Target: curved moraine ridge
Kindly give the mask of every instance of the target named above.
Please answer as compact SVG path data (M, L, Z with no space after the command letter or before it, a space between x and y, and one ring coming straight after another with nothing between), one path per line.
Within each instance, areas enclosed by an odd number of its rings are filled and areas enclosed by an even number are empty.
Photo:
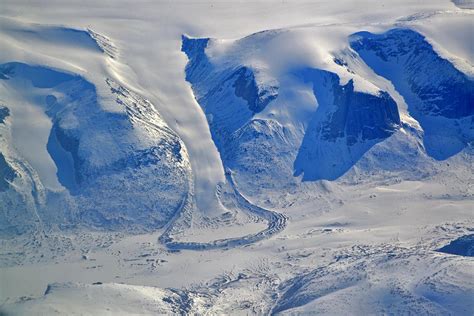
M206 250L238 247L251 244L266 239L268 239L284 230L286 228L288 217L280 213L263 208L252 203L240 192L232 176L232 171L228 169L226 172L226 180L232 189L233 197L240 209L267 221L268 225L267 228L256 233L247 235L240 237L219 239L209 242L186 242L174 241L170 234L178 218L184 214L189 204L189 200L184 200L180 209L176 214L172 221L163 234L159 237L159 241L171 250L195 250L199 251Z

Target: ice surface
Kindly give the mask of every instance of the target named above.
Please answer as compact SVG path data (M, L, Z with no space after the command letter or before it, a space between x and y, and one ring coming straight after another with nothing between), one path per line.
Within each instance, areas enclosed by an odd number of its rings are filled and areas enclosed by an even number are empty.
M150 103L109 79L105 80L113 100L119 107L111 111L103 108L101 104L107 104L106 99L99 104L96 87L82 77L46 67L32 66L22 63L4 63L0 67L3 76L2 89L6 91L6 101L12 106L12 141L18 153L39 174L38 182L47 190L44 201L35 201L37 215L43 227L84 225L108 230L113 229L155 229L165 224L173 215L181 201L189 192L190 175L186 151L179 139L166 125ZM18 220L14 225L21 231L27 224ZM35 193L12 187L12 189L26 195ZM155 197L147 196L147 190L155 190ZM138 173L150 175L146 177L137 177ZM122 190L127 190L127 197L122 194ZM12 175L8 172L8 179L12 181ZM61 211L56 210L60 205Z
M419 121L421 126L424 130L424 142L427 152L436 159L443 160L459 152L470 142L474 139L472 124L474 116L474 81L465 74L458 70L448 61L439 56L421 35L411 30L403 29L395 29L380 35L365 33L358 33L352 36L351 43L352 48L359 52L364 61L379 74L392 81L407 103L410 114Z
M0 268L0 314L70 313L113 314L353 314L473 315L473 270L471 257L439 252L447 246L451 252L467 253L463 237L472 235L473 187L472 100L472 11L458 1L316 1L308 2L248 1L238 4L204 1L168 1L152 2L44 1L40 2L3 0L0 21L0 63L21 65L20 79L1 71L0 120ZM382 47L392 71L381 72L379 57L367 59L367 51ZM365 51L354 45L354 37L366 36ZM25 119L27 107L35 113ZM399 83L410 82L409 90ZM391 34L392 41L380 40Z

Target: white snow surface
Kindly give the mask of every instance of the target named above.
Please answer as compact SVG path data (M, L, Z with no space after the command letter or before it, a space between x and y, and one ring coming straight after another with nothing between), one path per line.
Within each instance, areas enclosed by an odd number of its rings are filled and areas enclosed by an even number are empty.
M112 101L105 77L152 103L156 110L156 120L176 133L183 142L194 178L191 184L189 206L185 199L182 212L161 230L145 234L81 230L42 232L0 240L0 314L14 315L35 314L209 314L370 314L473 315L474 271L472 258L435 252L450 241L473 232L474 187L472 147L443 161L426 160L430 163L416 175L371 171L361 176L358 171L378 163L378 153L393 149L410 152L423 146L408 130L423 131L408 112L406 103L393 84L358 59L351 60L352 74L333 62L334 57L350 53L348 35L361 31L380 33L395 27L407 27L424 34L437 53L472 78L474 73L473 14L468 1L431 0L369 1L207 1L44 1L0 0L0 63L15 62L49 67L81 76L97 87L100 104L106 112L119 114L124 111ZM344 85L352 78L355 90L375 95L384 90L396 101L404 127L388 139L374 146L368 156L338 181L303 182L297 177L272 192L271 186L253 191L251 180L226 170L210 132L208 121L185 77L186 56L181 50L183 33L193 38L212 38L206 53L217 67L248 66L259 70L256 81L269 86L288 68L300 65L335 72ZM8 159L19 164L17 156L25 158L31 166L20 166L38 184L39 200L45 191L60 192L64 189L56 176L57 169L46 149L51 122L37 106L39 95L24 82L15 82L15 90L1 89L0 103L16 103L6 127L15 148L0 138L1 151L11 153ZM280 83L279 97L255 118L274 119L301 137L318 105L310 84L286 80ZM177 249L158 242L160 235L173 238ZM16 186L32 187L22 179ZM136 130L147 137L149 128ZM417 160L408 173L417 172ZM97 158L117 155L111 148L109 154ZM71 37L71 29L80 32Z
M216 185L224 179L223 170L218 153L210 137L205 119L195 102L188 84L183 79L183 71L186 59L179 49L181 45L181 34L187 34L196 37L227 38L238 38L263 30L300 26L340 25L321 33L317 27L314 33L322 35L298 42L297 49L292 49L299 57L324 63L327 52L346 45L346 36L360 30L381 30L395 23L400 17L459 9L451 2L438 0L429 2L409 1L386 2L363 1L347 1L344 5L334 4L330 1L298 1L294 3L275 3L271 1L247 1L238 5L225 2L187 1L162 1L131 6L126 0L112 3L92 1L69 2L63 6L57 2L32 4L19 1L2 1L3 10L2 15L21 21L45 24L65 25L80 29L90 28L102 34L107 34L121 49L121 57L130 68L116 70L116 76L126 76L125 83L155 103L167 105L158 109L172 129L178 133L188 148L196 180L196 195L199 209L215 215L221 211L213 193ZM2 60L42 60L41 64L50 64L57 59L56 68L87 71L98 68L95 60L84 55L82 51L73 49L65 63L65 51L55 51L54 40L62 40L64 36L54 34L46 41L54 45L35 45L34 56L28 48L29 42L22 41L23 47L12 51L2 49ZM435 32L436 29L454 29L458 24L425 24L431 31L433 42L450 41L450 49L472 59L472 47L465 45L466 41L460 36L456 42L451 36L452 32ZM287 49L277 57L286 58ZM12 41L7 37L1 36L3 40ZM5 31L10 32L9 27L4 27ZM74 49L75 43L68 43ZM473 23L471 18L467 23Z

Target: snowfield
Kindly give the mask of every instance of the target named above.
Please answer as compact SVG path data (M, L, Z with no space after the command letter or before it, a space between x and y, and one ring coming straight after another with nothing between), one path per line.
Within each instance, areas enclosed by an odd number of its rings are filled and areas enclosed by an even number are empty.
M38 2L0 0L0 315L87 314L300 315L474 315L474 47L474 4L471 0L399 1L244 1L240 3L204 1L48 1Z

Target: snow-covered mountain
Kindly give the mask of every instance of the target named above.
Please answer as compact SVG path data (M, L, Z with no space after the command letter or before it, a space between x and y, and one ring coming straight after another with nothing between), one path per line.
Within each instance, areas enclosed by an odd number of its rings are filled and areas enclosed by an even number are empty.
M37 229L88 227L110 230L137 231L153 230L166 224L190 191L192 181L189 161L185 147L179 137L169 128L149 101L125 88L111 78L102 78L101 85L95 85L80 75L46 66L31 65L19 62L8 62L0 65L2 116L1 144L2 148L2 179L0 232L5 235L23 233ZM81 42L82 48L91 48L101 55L103 50L89 32L70 29L49 27L38 31L37 37L53 37L58 43L58 49L62 41Z
M409 112L420 124L424 132L424 145L428 154L438 160L443 160L461 151L474 140L474 105L473 101L474 81L456 68L447 60L439 56L428 42L418 33L408 29L394 29L382 34L360 33L354 34L351 38L351 46L376 73L390 80L407 102Z
M191 83L197 100L205 112L215 141L225 166L237 171L240 178L248 177L251 191L293 182L295 176L302 176L302 181L335 180L343 176L366 155L366 163L358 165L357 173L364 173L384 170L402 172L416 165L426 167L431 164L430 157L441 161L461 151L473 140L473 81L436 52L417 31L396 28L388 31L383 35L351 34L347 40L347 46L338 51L326 52L325 60L317 60L321 68L312 67L290 55L284 66L271 53L290 39L302 39L313 31L309 28L257 33L236 41L224 41L183 37L182 49L189 59L186 69L186 79ZM390 93L381 86L373 72L388 79L408 105L408 110L399 107ZM309 93L313 94L314 109L308 110L299 101ZM374 145L388 140L394 133L390 148ZM382 60L378 64L373 54Z
M37 3L3 0L0 23L0 314L257 314L356 314L472 315L474 311L473 296L474 123L473 12L469 1L346 1L280 2L267 0L238 3L204 1L139 3L83 1Z

